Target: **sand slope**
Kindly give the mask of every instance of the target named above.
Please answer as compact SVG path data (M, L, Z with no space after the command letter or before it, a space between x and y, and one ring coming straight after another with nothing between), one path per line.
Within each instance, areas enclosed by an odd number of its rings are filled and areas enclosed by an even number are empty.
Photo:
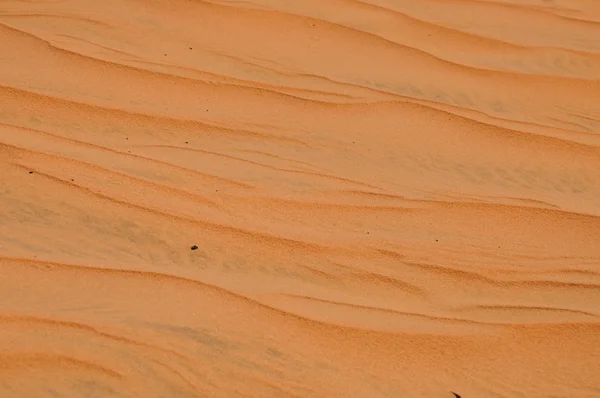
M310 0L302 1L80 0L46 1L4 0L0 10L0 397L449 397L566 397L600 397L600 2L592 0Z

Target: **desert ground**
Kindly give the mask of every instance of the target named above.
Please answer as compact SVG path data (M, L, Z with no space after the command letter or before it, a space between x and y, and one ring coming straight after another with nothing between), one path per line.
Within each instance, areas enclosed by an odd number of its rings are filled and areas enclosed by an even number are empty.
M0 397L407 397L460 398L600 397L600 0L103 0L2 0L0 8Z

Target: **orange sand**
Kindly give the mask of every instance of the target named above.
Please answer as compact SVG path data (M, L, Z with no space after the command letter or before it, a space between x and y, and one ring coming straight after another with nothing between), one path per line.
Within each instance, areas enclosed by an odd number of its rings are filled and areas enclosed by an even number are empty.
M455 397L574 397L600 397L600 1L594 0L231 0L73 0L49 1L2 0L0 11L0 397Z

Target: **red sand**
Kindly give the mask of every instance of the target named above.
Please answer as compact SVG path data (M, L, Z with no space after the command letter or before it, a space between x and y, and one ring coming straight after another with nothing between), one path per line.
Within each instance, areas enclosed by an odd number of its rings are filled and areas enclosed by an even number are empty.
M0 397L455 397L599 397L600 391L600 2L593 0L410 0L197 1L179 0L5 1L0 8Z

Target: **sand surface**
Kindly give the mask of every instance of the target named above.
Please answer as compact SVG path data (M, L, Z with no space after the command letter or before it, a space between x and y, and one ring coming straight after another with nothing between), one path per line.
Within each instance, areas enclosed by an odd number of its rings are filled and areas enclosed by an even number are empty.
M208 0L2 0L0 8L0 397L600 397L600 1L594 0Z

